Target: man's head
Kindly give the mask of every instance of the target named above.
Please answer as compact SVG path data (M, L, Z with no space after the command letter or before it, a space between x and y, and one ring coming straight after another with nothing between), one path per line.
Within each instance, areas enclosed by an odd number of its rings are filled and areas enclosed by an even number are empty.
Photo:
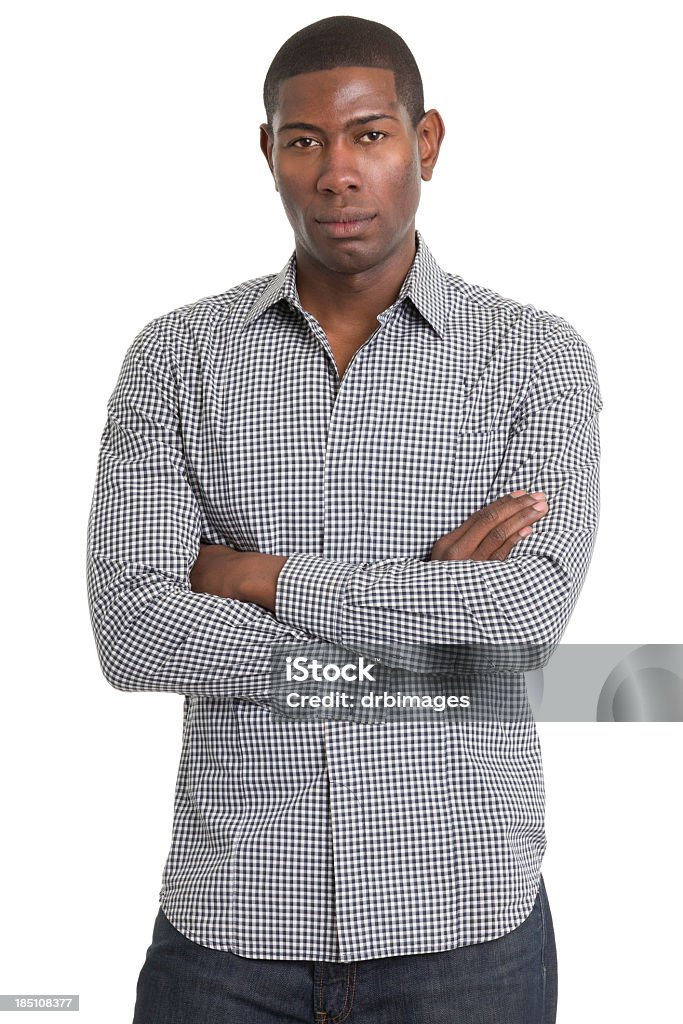
M414 244L414 217L419 203L421 180L430 180L444 132L441 116L435 111L424 112L421 77L413 56L401 37L386 26L354 17L332 17L315 23L294 34L279 50L269 68L263 88L267 122L261 125L261 145L295 235L298 254L325 269L343 273L357 273L384 264L397 250Z
M414 128L424 114L423 86L419 69L412 53L402 38L395 31L380 23L352 16L336 16L326 18L305 27L290 37L277 52L269 68L264 82L263 97L268 125L272 128L274 116L278 108L280 87L283 82L295 75L344 67L384 68L393 72L397 97L407 111Z

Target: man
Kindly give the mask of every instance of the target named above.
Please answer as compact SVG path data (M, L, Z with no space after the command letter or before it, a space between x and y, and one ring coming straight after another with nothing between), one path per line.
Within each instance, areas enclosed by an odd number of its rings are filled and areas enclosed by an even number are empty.
M154 319L133 341L109 404L89 525L88 584L93 626L105 677L118 689L184 693L183 747L176 789L174 828L153 936L138 983L135 1022L406 1021L548 1022L555 1019L556 969L553 927L540 868L545 847L542 767L535 723L459 718L285 717L275 712L272 653L328 643L352 652L397 646L557 644L583 583L597 532L600 393L591 351L563 318L508 299L440 269L414 225L422 181L431 179L445 131L437 110L424 111L420 73L404 41L388 28L362 18L327 18L294 34L277 53L266 76L261 146L295 236L295 251L281 273L252 280Z

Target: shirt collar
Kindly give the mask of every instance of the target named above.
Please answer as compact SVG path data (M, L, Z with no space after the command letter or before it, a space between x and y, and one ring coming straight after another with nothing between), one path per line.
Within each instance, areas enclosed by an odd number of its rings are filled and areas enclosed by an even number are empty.
M397 304L408 297L418 311L439 336L443 337L452 300L452 290L447 276L435 260L420 233L416 230L416 254L396 300ZM282 270L272 278L262 293L256 298L245 319L245 323L249 324L272 306L283 300L303 312L296 286L296 255L294 251Z

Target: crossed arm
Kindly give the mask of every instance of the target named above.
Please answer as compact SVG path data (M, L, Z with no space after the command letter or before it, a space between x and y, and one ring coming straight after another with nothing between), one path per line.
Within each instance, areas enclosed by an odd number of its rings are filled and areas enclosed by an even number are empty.
M549 509L543 492L528 493L523 490L517 490L500 498L476 512L457 528L438 539L432 548L429 560L505 560L516 543L532 533L531 524L545 516ZM256 604L274 613L276 609L277 583L281 570L287 561L287 556L278 556L255 552L241 552L228 546L203 544L189 577L193 592L213 594L223 598Z
M202 546L203 513L189 481L177 408L177 387L170 359L158 357L160 321L151 321L129 349L108 407L88 528L87 580L90 615L104 677L118 689L167 691L225 698L266 699L270 691L271 648L326 640L361 651L366 643L448 644L558 641L585 577L597 527L599 450L597 414L601 404L592 355L578 335L561 340L530 381L519 408L490 504L434 543L429 559L391 558L376 562L347 563L296 551L285 557L233 550L222 545ZM549 497L547 507L534 508L541 492Z

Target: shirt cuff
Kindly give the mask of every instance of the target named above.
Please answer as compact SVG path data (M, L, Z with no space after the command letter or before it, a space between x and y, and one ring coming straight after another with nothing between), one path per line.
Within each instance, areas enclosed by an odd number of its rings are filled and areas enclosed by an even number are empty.
M305 553L294 553L288 557L278 576L276 590L275 615L278 620L287 625L305 629L320 639L333 643L343 643L343 638L338 632L343 595L349 580L357 565Z

